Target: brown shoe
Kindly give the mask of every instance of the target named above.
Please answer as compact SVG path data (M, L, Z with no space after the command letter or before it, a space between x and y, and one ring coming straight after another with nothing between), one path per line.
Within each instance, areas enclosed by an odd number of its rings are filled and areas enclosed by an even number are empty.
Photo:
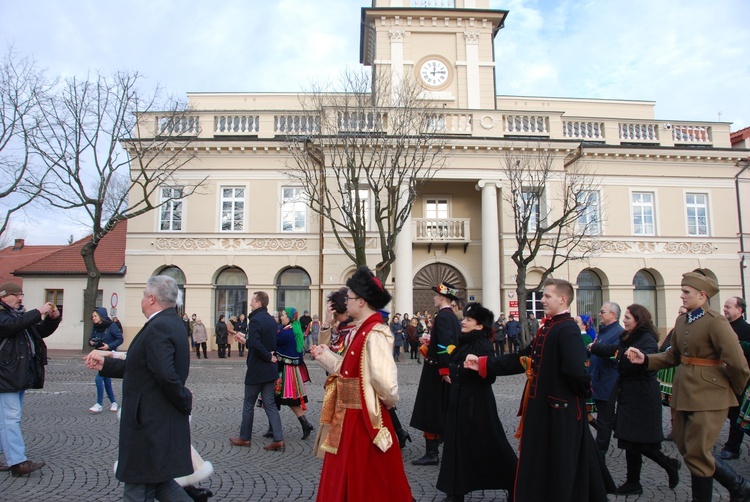
M11 470L11 467L4 463L5 462L0 462L0 472L7 472Z
M236 438L229 438L230 443L236 446L239 446L250 447L252 443L251 440L244 440L238 437Z
M282 441L275 441L264 447L264 450L269 451L279 451L283 452L285 449L285 443Z
M44 462L33 462L27 459L26 461L16 464L11 467L12 476L17 477L26 475L30 475L31 473L40 469L46 465Z

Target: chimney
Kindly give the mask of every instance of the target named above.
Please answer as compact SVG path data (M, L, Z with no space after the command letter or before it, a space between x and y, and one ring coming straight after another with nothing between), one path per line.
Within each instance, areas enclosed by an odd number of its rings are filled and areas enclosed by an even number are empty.
M24 247L25 241L25 240L21 238L22 239L15 239L15 242L13 247L13 251L19 251Z

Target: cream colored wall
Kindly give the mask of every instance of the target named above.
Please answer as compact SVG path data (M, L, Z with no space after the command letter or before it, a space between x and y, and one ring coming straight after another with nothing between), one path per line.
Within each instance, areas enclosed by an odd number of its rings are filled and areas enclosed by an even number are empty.
M89 333L84 333L83 293L86 285L85 277L46 276L44 277L26 276L23 281L24 297L24 304L28 310L43 306L46 289L63 289L63 319L60 325L53 335L44 340L49 349L81 350L84 339L88 340ZM124 316L130 315L127 306L125 281L124 277L115 277L105 276L100 279L99 289L103 292L103 305L110 313L112 309L112 295L117 294L117 317L124 323Z

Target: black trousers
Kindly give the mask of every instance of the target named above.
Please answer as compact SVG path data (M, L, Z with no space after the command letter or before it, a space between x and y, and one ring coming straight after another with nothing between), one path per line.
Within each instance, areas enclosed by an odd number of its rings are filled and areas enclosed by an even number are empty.
M739 454L741 445L745 435L743 431L740 427L737 421L740 411L740 407L738 406L728 408L727 418L729 419L729 431L728 438L723 448L725 450L734 453ZM738 402L742 402L743 395L736 395Z
M613 399L607 401L603 400L594 400L597 410L597 418L598 428L595 441L598 449L602 452L606 454L610 444L613 422L614 422L615 400Z

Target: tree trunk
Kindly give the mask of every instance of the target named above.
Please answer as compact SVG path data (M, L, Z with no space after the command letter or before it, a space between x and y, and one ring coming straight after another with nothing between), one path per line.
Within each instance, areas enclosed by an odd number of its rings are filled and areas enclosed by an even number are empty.
M516 283L516 292L518 304L518 320L521 324L522 328L521 339L521 346L525 347L531 340L531 335L528 328L526 308L526 298L527 294L526 279L526 267L522 265L517 266Z
M82 339L82 347L84 352L91 349L88 343L89 336L92 330L93 322L91 318L91 314L96 307L96 301L100 277L100 272L95 262L94 255L97 245L92 241L85 244L81 251L86 269L87 277L86 287L84 293L83 315L84 327Z

